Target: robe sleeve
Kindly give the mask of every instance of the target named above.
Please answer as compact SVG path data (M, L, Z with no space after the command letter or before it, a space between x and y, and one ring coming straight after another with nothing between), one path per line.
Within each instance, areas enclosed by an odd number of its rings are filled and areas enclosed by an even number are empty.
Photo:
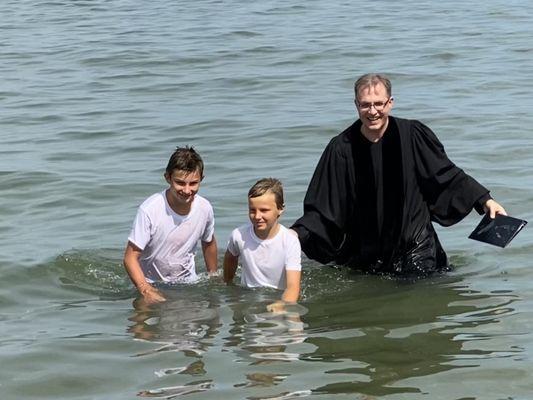
M353 202L354 183L350 184L350 172L353 172L353 159L351 165L345 149L350 146L347 136L342 134L332 140L325 149L317 166L308 188L304 201L304 215L297 220L291 228L297 232L301 243L302 249L307 256L322 263L327 263L334 260L345 239L345 228Z
M443 226L449 226L458 222L471 212L474 206L478 212L482 211L482 203L490 197L488 190L452 162L446 154L443 146L434 133L427 127L418 121L413 121L411 135L413 142L413 149L417 175L423 196L428 206L432 220Z

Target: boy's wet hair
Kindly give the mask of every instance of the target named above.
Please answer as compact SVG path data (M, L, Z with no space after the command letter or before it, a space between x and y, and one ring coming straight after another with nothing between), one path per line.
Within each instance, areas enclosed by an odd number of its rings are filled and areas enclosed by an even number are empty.
M165 171L165 174L169 176L175 171L183 171L191 173L198 171L202 179L204 177L203 173L204 167L203 161L199 154L195 151L193 147L191 146L180 147L178 146L170 158Z
M284 209L284 200L283 187L281 181L275 178L264 178L257 181L251 188L248 193L248 198L253 198L258 197L263 195L269 191L274 194L277 208L280 210Z

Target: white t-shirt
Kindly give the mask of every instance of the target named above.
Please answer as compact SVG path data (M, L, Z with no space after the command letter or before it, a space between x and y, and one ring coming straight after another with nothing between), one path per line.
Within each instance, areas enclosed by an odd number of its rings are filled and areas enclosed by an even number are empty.
M255 235L251 222L233 230L227 246L228 251L233 255L240 258L240 262L242 266L241 279L241 284L247 287L270 287L282 290L286 288L286 270L301 271L301 249L299 241L296 235L291 234L285 226L281 225L279 230L275 237L270 239L262 240Z
M214 214L211 204L204 198L196 194L188 215L180 215L173 211L168 203L165 191L150 196L140 205L129 236L128 240L143 251L139 261L147 281L152 282L157 281L172 282L193 281L197 279L194 260L198 241L211 242L214 232Z

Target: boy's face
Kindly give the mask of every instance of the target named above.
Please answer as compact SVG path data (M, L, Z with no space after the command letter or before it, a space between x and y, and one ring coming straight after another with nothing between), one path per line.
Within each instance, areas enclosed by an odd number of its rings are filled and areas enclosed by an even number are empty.
M165 178L171 189L169 190L172 201L177 205L190 205L199 189L202 178L198 171L193 172L178 170L174 170L171 175L165 174Z
M275 196L272 192L268 191L261 196L248 199L249 209L249 217L254 229L254 231L259 238L263 239L267 238L273 227L277 225L279 218L283 211L277 208Z

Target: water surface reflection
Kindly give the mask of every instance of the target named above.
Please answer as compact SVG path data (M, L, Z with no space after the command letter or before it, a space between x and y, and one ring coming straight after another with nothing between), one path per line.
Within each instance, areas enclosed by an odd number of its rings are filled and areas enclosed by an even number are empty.
M306 342L315 345L314 351L300 355L300 359L323 365L327 383L313 388L314 393L328 394L355 393L378 396L406 393L421 393L421 389L407 383L411 378L439 374L453 369L478 367L483 359L507 356L517 350L502 351L490 347L490 334L481 333L483 326L498 325L504 317L513 313L512 303L517 299L510 293L491 294L476 292L463 283L460 277L442 277L414 282L402 282L367 276L354 276L344 271L346 278L352 282L333 294L322 294L310 300L307 305L309 311L305 318L308 328Z
M330 398L334 395L348 395L363 399L389 395L424 395L424 388L418 385L416 378L446 373L453 370L479 367L487 359L515 357L523 349L499 347L493 339L506 333L501 321L515 313L514 303L517 299L513 292L498 290L488 293L475 290L458 275L440 277L414 282L405 282L370 276L358 275L342 269L317 268L313 266L306 271L303 282L305 299L298 305L290 306L282 313L274 314L266 311L266 305L276 299L279 293L267 290L249 290L212 283L185 287L171 292L165 304L147 307L140 299L135 300L129 331L135 338L154 343L156 347L135 355L139 357L176 352L183 355L176 359L177 366L156 368L156 377L183 376L173 382L180 384L139 392L140 396L169 398L206 392L229 398L265 399L307 397Z

